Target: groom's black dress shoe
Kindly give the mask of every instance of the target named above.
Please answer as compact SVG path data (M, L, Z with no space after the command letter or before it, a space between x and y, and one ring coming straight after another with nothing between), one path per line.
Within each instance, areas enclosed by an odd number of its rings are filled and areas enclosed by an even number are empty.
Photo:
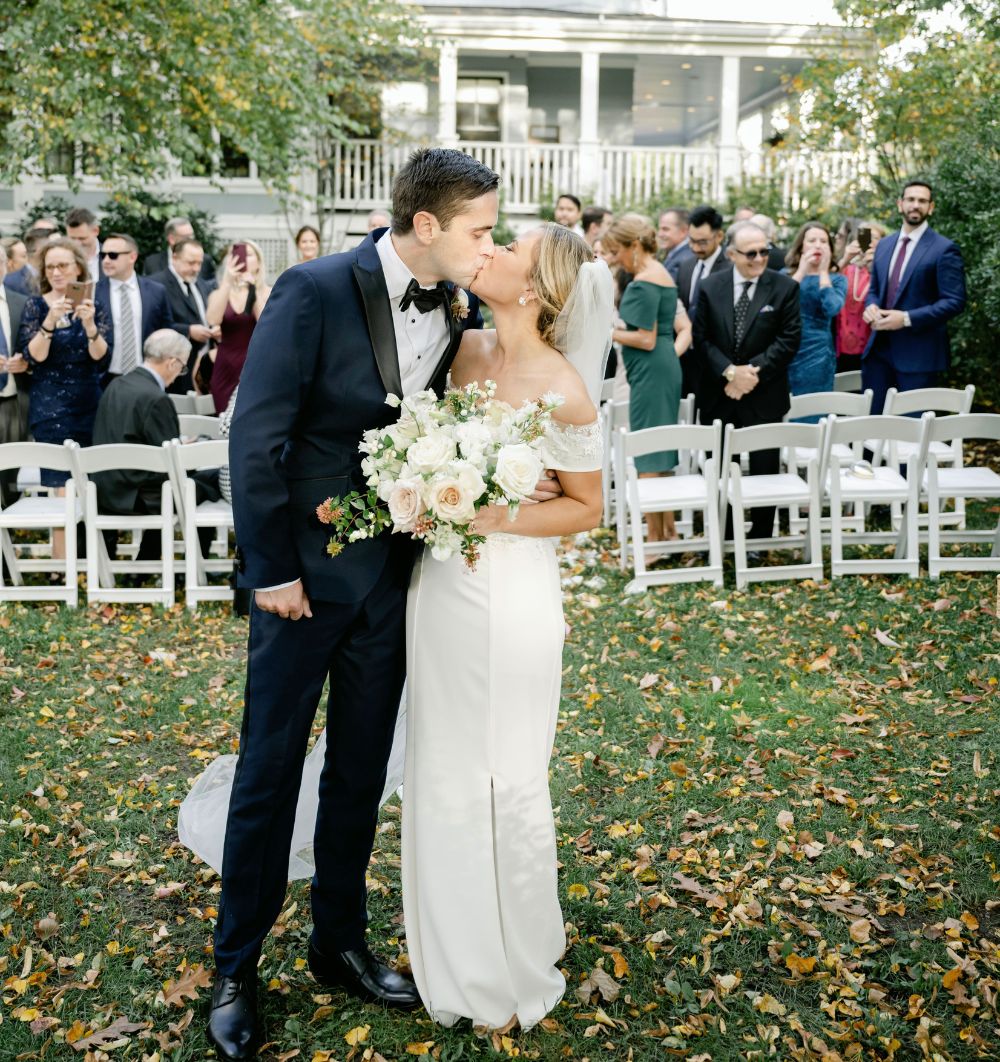
M420 1002L416 986L409 980L377 960L367 947L328 954L321 953L310 941L308 953L309 966L316 980L325 987L337 987L365 1000L405 1009L416 1008Z
M256 978L254 972L235 978L219 976L214 984L208 1028L208 1038L225 1062L243 1062L254 1057L258 1039L256 987Z

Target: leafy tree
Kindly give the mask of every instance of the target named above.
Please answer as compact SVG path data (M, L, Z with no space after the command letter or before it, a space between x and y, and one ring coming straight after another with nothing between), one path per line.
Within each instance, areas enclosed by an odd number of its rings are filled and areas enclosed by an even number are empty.
M904 177L931 167L974 116L979 99L1000 89L997 43L1000 38L1000 0L837 0L836 7L848 27L864 32L872 42L871 50L815 57L793 80L792 86L801 96L801 107L790 138L795 145L817 149L840 148L873 152L878 164L873 179L883 193L894 194Z
M182 172L214 174L225 157L248 157L256 162L261 179L281 194L295 194L295 174L316 161L317 145L367 131L379 87L419 54L408 38L412 18L393 0L299 0L294 4L241 0L189 3L135 0L124 6L119 0L24 0L0 5L0 182L13 183L29 172L66 173L75 192L80 184L71 161L78 152L84 170L97 176L118 195L128 195L166 177L178 163Z

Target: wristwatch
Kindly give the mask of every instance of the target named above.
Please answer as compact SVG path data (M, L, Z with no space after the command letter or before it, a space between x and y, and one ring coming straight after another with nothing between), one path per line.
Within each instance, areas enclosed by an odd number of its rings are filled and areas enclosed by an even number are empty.
M736 373L736 367L733 365L729 365L724 371L723 375L727 382L731 383L735 379Z

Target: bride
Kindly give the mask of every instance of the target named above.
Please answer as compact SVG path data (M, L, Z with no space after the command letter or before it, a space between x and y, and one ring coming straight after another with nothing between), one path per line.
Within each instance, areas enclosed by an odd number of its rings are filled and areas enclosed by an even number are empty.
M479 512L475 528L487 537L476 570L470 573L459 555L440 563L424 552L414 571L407 604L407 683L383 799L398 786L403 765L402 883L406 939L414 979L425 1007L435 1020L449 1027L461 1018L498 1029L514 1019L529 1029L557 1004L566 986L557 964L566 946L558 897L556 839L548 785L548 769L559 705L564 626L555 538L596 527L601 513L601 445L596 412L613 319L613 283L583 239L559 225L547 224L494 251L471 288L492 309L496 330L466 331L452 368L453 386L496 381L496 398L515 407L551 392L563 398L542 446L546 467L558 471L563 496L539 505L523 504L512 522L504 508L490 507ZM178 815L181 841L219 868L234 757L220 757L197 781ZM298 808L289 877L311 874L310 845L316 817L318 779L325 753L324 734L307 760Z

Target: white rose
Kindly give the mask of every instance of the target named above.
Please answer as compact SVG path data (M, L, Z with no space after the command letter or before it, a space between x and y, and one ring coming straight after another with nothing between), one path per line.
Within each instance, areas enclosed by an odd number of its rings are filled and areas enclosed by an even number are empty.
M532 447L523 443L504 445L498 455L494 479L510 500L521 500L532 493L543 469L541 459Z
M418 517L422 510L420 491L420 482L401 480L395 483L387 500L394 531L407 532L412 530Z
M486 425L477 421L472 421L458 424L454 430L459 446L460 453L466 458L478 458L486 448L490 446L493 440L492 433Z
M483 495L487 488L486 483L479 468L471 462L459 460L451 463L449 470L457 479L464 490L474 502Z
M429 506L438 518L453 524L462 524L470 522L475 515L474 498L456 476L446 476L435 480L430 486Z
M435 432L416 440L408 449L406 463L415 472L419 474L435 473L445 467L456 455L455 442L442 432Z
M463 541L460 535L449 527L442 527L435 531L430 541L432 555L434 559L441 561L447 560L453 555L461 550Z

